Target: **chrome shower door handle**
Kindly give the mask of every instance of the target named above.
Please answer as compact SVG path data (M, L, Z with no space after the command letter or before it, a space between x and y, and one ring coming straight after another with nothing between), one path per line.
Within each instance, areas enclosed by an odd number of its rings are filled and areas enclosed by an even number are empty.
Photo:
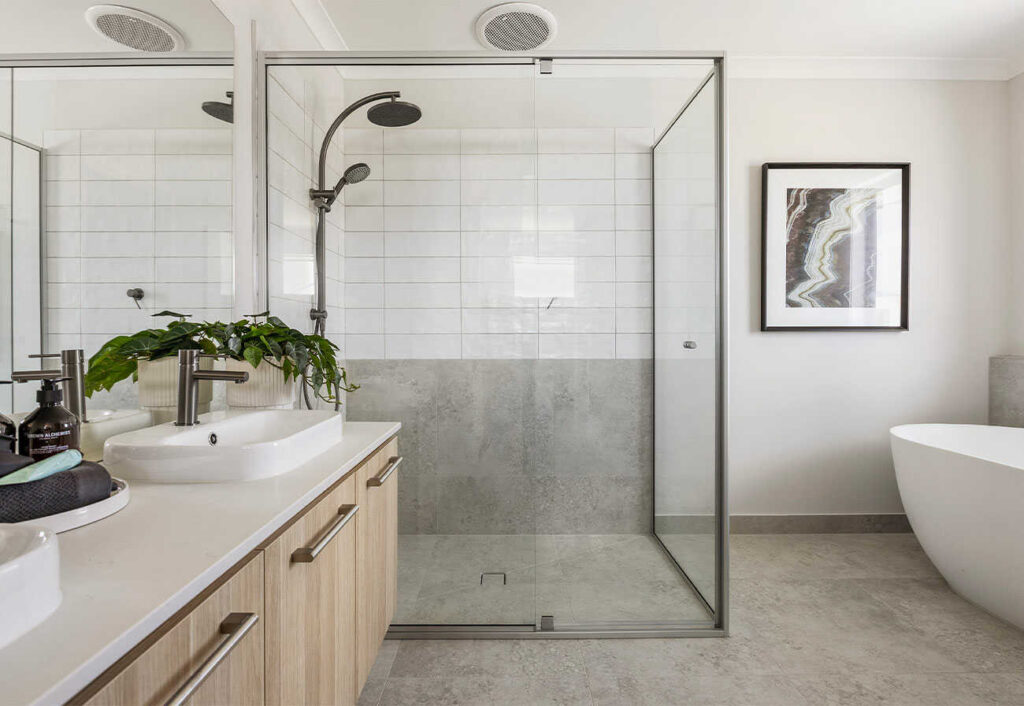
M219 630L222 637L216 648L165 704L168 706L180 706L189 700L201 685L226 658L230 653L259 620L258 613L231 613L221 623Z

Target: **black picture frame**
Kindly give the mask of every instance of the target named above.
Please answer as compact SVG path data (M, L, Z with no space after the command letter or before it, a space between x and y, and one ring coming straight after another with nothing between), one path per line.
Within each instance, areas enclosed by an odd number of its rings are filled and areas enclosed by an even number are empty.
M761 332L786 331L909 331L909 246L910 224L910 162L767 162L762 164L761 205ZM779 169L791 170L868 169L872 170L887 169L901 171L902 235L900 324L891 326L837 325L810 325L806 326L780 325L769 325L768 318L767 283L768 223L768 196L770 172Z

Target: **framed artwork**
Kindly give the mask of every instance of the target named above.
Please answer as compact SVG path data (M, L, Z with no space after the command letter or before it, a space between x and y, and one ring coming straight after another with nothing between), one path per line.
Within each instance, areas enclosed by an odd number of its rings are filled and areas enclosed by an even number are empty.
M908 330L909 187L910 165L906 163L764 163L762 169L762 331L831 330Z

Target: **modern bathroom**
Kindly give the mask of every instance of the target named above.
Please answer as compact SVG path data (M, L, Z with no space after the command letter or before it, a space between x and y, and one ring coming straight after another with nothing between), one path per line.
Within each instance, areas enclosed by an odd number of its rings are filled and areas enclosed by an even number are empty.
M0 705L347 705L1024 705L1024 302L1012 293L1024 274L1024 9L1016 0L957 3L697 3L692 0L586 1L129 0L110 6L82 0L0 0L0 277Z

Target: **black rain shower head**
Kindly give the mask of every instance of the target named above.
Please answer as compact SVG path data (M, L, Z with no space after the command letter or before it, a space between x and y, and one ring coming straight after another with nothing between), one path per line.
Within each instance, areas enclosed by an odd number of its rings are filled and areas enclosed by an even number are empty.
M233 123L233 91L227 91L226 96L230 99L228 103L213 101L207 101L202 103L202 110L211 116L219 120L229 123Z
M384 127L400 127L409 125L419 120L422 115L422 111L417 105L404 101L397 100L393 97L390 101L380 103L371 107L367 111L367 117L372 123Z

